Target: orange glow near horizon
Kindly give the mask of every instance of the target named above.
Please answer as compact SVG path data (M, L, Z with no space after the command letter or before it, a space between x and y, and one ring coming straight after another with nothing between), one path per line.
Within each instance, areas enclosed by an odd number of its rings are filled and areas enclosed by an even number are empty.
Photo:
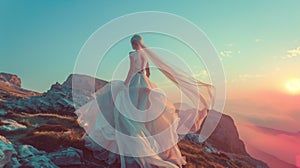
M294 95L297 94L297 95L300 94L300 79L292 79L288 81L287 82L285 86L286 88L289 93Z

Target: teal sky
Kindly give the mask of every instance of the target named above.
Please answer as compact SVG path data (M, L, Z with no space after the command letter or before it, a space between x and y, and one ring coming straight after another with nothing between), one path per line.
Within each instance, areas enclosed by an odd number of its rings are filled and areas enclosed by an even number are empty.
M0 71L16 74L22 78L22 87L42 92L46 91L55 82L63 82L73 70L78 52L90 35L102 25L117 17L134 12L149 11L158 11L169 12L183 17L191 21L205 32L218 51L223 63L229 87L233 90L244 88L254 89L271 88L279 89L282 83L292 78L300 78L300 55L300 48L296 50L300 45L300 24L299 20L300 12L299 8L300 4L299 0L277 1L266 0L246 1L231 0L227 1L149 1L132 1L124 3L117 1L80 1L76 0L70 1L28 1L1 0L0 5ZM112 52L116 58L120 59L131 50L129 43L125 42L119 42L119 47L122 51ZM149 44L158 46L171 45L177 42L167 44L161 40L149 37L145 39ZM110 80L105 71L97 73L97 77L107 80ZM110 56L108 62L112 64L117 60ZM106 72L112 71L108 63L106 64Z
M263 136L243 127L244 124L251 124L293 132L298 132L300 127L300 29L300 0L198 0L181 1L177 0L161 0L143 1L133 0L127 1L71 0L0 0L0 72L6 72L18 75L22 80L22 88L43 92L47 91L54 82L64 82L73 71L77 56L81 48L88 38L101 26L115 18L135 12L150 11L159 11L172 13L185 18L193 23L203 30L215 47L223 64L227 80L227 97L224 112L233 117L244 142L278 158L284 159L291 155L293 149L299 149L299 140L283 136ZM197 78L205 80L208 76L199 65L192 60L193 53L179 42L171 38L154 34L145 34L144 39L149 46L166 48L179 53L194 71ZM131 49L128 36L112 47L101 64L96 76L105 80L111 80L110 76L118 63L125 58ZM164 83L156 73L151 70L151 81ZM125 79L127 71L123 71L118 77ZM178 94L176 90L172 90L172 94ZM278 144L287 144L281 145L283 149L278 148ZM290 86L289 90L286 86Z

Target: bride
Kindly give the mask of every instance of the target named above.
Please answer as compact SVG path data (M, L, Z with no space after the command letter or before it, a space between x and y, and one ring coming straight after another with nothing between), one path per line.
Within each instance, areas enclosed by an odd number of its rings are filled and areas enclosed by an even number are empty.
M211 97L205 97L203 92L199 92L199 90L193 90L191 86L201 86L209 89L210 85L200 82L189 76L175 70L158 58L156 54L146 47L140 35L134 35L131 39L131 44L134 51L129 53L130 63L130 68L127 77L125 81L111 81L95 93L96 98L75 111L78 116L78 123L86 129L85 146L93 151L95 157L106 160L109 165L119 161L122 167L168 167L172 168L177 167L181 167L186 164L185 156L183 157L177 145L178 139L178 127L182 121L193 123L189 128L198 130L206 113ZM155 64L162 73L181 89L190 98L202 106L198 105L197 108L201 108L201 114L197 112L192 115L185 115L177 112L173 104L158 90L156 85L149 80L150 72L148 58Z

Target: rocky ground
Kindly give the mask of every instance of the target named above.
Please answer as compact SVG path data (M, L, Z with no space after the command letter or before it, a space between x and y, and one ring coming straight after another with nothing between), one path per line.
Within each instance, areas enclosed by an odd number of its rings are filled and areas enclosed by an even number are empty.
M105 160L101 159L101 155L107 155L107 152L102 153L96 159L91 151L84 146L84 141L82 137L86 131L77 124L77 117L74 113L74 105L71 92L72 88L77 86L72 85L72 78L75 76L71 74L63 84L56 83L45 93L39 93L28 91L28 94L14 94L17 92L23 90L20 86L9 83L9 81L18 81L16 77L11 80L6 73L5 82L0 80L0 95L7 95L1 97L0 108L0 167L67 167L71 168L80 167L119 167L118 161L112 164L108 164ZM204 167L219 168L227 167L231 168L246 167L255 167L259 168L268 167L265 163L252 158L247 152L243 143L239 138L233 119L229 116L223 114L219 124L210 138L205 143L200 143L196 135L192 134L186 135L178 144L182 153L186 157L188 164L184 167L191 168L200 168ZM83 75L77 75L77 80L81 79L82 86L89 86L94 79ZM88 101L93 91L85 90L80 90L82 96L76 97L84 102ZM100 88L107 82L96 79L95 91ZM215 111L209 111L212 113L219 113ZM13 94L9 89L14 89Z

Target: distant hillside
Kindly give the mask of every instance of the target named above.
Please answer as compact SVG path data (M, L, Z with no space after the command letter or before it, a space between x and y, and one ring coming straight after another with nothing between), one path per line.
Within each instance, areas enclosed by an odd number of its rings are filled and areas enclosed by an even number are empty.
M21 80L18 76L2 72L1 74L0 72L0 103L3 102L15 100L18 100L24 98L28 98L32 96L40 96L43 94L36 92L32 91L21 88Z
M269 167L272 168L296 168L296 166L283 161L276 157L260 150L250 145L246 145L247 150L254 158L258 158L263 161L267 163L268 163Z

